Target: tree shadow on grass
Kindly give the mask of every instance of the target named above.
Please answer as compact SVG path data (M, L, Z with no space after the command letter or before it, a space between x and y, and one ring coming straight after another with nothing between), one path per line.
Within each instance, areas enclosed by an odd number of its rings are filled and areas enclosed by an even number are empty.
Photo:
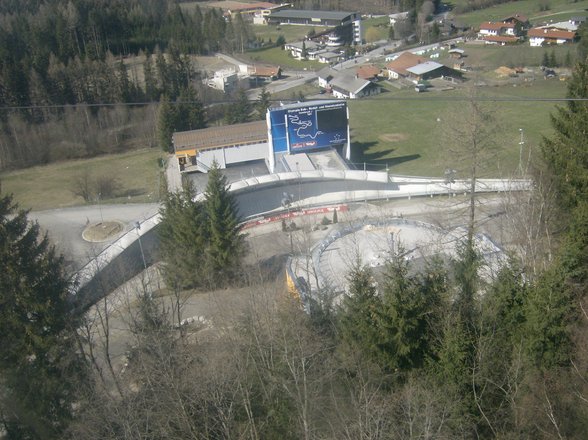
M390 148L382 151L370 152L371 153L366 152L370 147L376 144L376 142L356 142L352 144L352 161L356 168L364 168L371 171L379 171L391 168L402 163L422 158L420 154L413 154L395 157L389 157L396 149L394 148Z

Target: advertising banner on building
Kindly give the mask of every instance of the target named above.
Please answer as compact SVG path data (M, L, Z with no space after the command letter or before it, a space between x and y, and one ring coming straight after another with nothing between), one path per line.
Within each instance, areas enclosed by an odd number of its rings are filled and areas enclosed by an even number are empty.
M347 127L348 123L347 116L346 102L331 102L304 106L288 109L285 111L289 146L292 153L308 150L331 147L343 144L347 142Z

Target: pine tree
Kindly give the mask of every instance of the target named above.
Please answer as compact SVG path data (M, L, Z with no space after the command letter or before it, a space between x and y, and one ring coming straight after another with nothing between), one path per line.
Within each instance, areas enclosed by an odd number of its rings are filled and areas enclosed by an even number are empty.
M378 314L382 305L381 300L378 295L374 278L371 269L357 261L347 277L349 284L349 292L344 298L339 316L339 326L342 340L353 350L360 350L375 361L379 358L379 350L378 346L380 338L378 323Z
M206 127L206 117L203 104L199 99L193 87L189 86L181 91L176 108L177 118L177 123L176 130L183 131L198 129Z
M255 106L258 120L264 120L266 116L267 109L270 107L271 103L270 101L271 95L266 89L264 85L260 92L259 96L258 101Z
M147 52L145 62L143 67L144 71L145 93L147 100L159 100L159 91L157 85L157 80L153 68L153 64L151 55Z
M177 119L177 115L176 108L173 107L166 95L162 95L160 101L158 112L158 128L157 126L159 144L163 151L173 153L172 134L176 131Z
M245 90L239 89L237 93L237 98L235 103L231 105L226 108L225 119L226 124L232 124L248 122L250 117L251 107L246 94Z
M232 280L239 274L245 250L244 237L241 233L237 206L234 196L230 193L226 177L222 174L218 165L215 161L208 175L208 181L205 193L205 209L207 217L209 238L208 259L209 269L214 281L218 285L225 285Z
M160 210L161 220L158 230L160 241L160 250L163 263L163 273L166 284L175 290L182 290L188 288L194 288L206 286L208 282L206 274L206 251L208 244L206 215L203 203L194 201L196 192L192 185L186 185L180 192L167 195Z
M541 64L545 67L551 67L550 62L549 56L547 52L544 52L543 55Z
M133 98L132 88L131 83L128 76L128 72L126 67L121 57L117 65L118 95L117 99L121 102L126 103L131 102Z
M18 209L11 196L0 196L0 344L2 348L0 358L0 376L2 380L2 391L0 395L3 429L9 438L37 438L41 439L60 438L63 430L71 418L75 391L80 384L84 370L83 365L76 350L75 333L79 320L72 312L68 298L68 283L65 276L62 258L56 254L46 235L41 237L38 224L32 224L28 221L26 212Z
M554 67L558 67L558 64L555 52L556 51L552 50L549 57L549 67L556 68Z
M428 316L431 311L431 303L434 299L426 296L427 292L416 277L410 276L408 263L403 257L394 257L387 265L385 272L385 278L382 301L382 307L379 312L379 324L381 337L380 346L388 367L393 370L405 371L423 366L429 351L428 344Z
M559 200L562 207L572 207L582 200L588 200L588 101L567 101L567 107L557 107L556 112L550 117L555 131L552 136L544 138L542 148L546 163L552 171L559 193ZM588 99L588 63L578 63L568 84L568 90L567 97L573 99Z

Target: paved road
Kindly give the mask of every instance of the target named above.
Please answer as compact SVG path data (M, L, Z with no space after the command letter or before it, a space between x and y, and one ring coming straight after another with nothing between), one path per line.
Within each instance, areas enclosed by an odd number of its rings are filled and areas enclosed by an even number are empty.
M82 233L88 224L97 223L104 221L119 221L124 225L121 234L133 228L135 222L144 220L155 214L159 208L159 203L149 204L127 204L82 206L43 211L29 212L29 219L38 221L43 230L47 231L50 238L57 248L66 258L68 265L68 270L76 270L80 268L112 242L117 236L111 240L100 243L88 243L82 237Z

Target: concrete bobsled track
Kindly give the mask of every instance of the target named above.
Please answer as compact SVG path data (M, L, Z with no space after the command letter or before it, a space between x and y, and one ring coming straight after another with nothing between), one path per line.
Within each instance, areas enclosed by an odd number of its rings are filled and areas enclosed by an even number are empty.
M440 195L463 194L468 192L469 182L465 180L447 183L442 179L396 176L389 176L386 172L358 171L317 171L281 173L246 179L232 183L230 189L235 195L240 215L245 220L285 210L283 203L285 196L291 201L290 209L344 203L363 202L369 200L418 197ZM161 216L157 214L140 223L139 227L129 231L105 249L81 269L75 276L75 286L72 292L72 301L83 308L92 304L158 260L157 249L157 227ZM526 190L530 188L531 182L524 180L485 179L477 181L477 192L497 192Z

